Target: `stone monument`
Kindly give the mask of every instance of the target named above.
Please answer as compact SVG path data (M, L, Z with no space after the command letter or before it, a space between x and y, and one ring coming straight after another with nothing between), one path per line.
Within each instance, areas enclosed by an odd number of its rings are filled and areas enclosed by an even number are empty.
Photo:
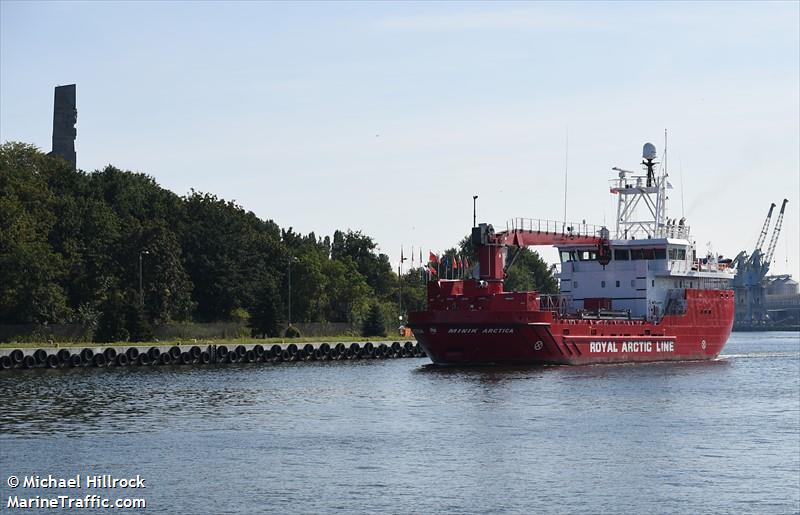
M52 150L50 155L60 156L72 165L74 169L76 166L76 155L74 143L76 136L76 132L75 125L77 121L76 96L76 84L60 86L55 87L52 144Z

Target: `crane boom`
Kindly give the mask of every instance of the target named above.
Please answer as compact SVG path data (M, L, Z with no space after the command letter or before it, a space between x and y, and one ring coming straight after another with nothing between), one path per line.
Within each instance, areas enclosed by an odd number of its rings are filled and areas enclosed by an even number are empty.
M778 238L780 233L786 205L788 203L788 199L784 199L774 228L767 252L765 258L764 263L768 265L771 261L775 250Z
M760 250L765 240L768 230L769 225L772 215L773 211L777 204L772 203L770 207L766 218L756 244L753 251L753 254Z

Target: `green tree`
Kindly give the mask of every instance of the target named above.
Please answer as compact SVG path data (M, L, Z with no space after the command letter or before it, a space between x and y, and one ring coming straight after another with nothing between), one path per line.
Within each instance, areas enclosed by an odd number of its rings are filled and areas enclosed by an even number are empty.
M327 303L324 309L324 319L333 322L343 322L354 323L363 319L369 306L372 291L365 279L359 272L355 263L349 256L338 260L332 260L325 262L324 271L326 278L326 292L325 296Z
M368 337L375 336L387 336L386 322L381 307L378 303L373 303L370 307L366 317L362 325L362 336Z
M349 230L345 233L337 230L334 233L331 245L331 259L340 260L346 257L350 257L356 265L359 272L365 279L367 283L378 297L385 298L395 294L396 279L387 255L380 253L376 253L377 245L369 236L364 235L359 231L354 232Z
M258 287L255 300L251 311L250 322L251 332L253 336L270 337L276 337L280 334L283 318L283 306L281 302L281 297L275 284L273 279L267 279Z
M47 178L54 168L65 165L63 161L46 157L33 146L17 143L7 143L0 146L0 323L44 323L65 321L71 314L64 289L61 282L65 275L64 261L61 255L54 251L49 239L56 221L54 212L55 198L47 183Z
M552 268L534 251L526 248L519 250L520 254L516 258L512 266L508 269L505 281L505 291L530 291L534 290L543 293L550 294L558 292L558 284L552 273ZM510 261L512 252L509 252L507 259Z

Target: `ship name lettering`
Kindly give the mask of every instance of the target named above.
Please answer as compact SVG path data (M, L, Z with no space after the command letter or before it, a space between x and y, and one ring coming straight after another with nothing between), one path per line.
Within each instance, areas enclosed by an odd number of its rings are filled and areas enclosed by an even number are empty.
M640 353L643 352L652 352L652 342L648 341L632 341L623 343L622 348L622 352Z
M656 351L659 352L674 352L674 342L670 341L664 341L660 342L657 342L656 347Z
M478 330L477 328L450 328L448 331L449 334L477 334Z
M618 350L616 342L608 341L591 341L590 344L590 352L594 353L597 352L603 352L607 353L612 352L616 353Z

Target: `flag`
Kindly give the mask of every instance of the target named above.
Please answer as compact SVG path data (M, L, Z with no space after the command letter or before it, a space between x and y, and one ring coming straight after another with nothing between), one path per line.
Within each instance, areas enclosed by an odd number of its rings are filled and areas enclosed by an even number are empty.
M465 261L467 269L468 268L470 267L470 263L467 256L466 258L465 256Z
M455 269L459 269L460 265L459 258L454 256L454 260L453 267Z
M431 276L435 275L439 275L437 273L437 271L433 266L429 265L428 264L427 271Z
M433 253L431 251L429 257L429 262L434 263L438 263L439 261L438 257Z
M407 259L404 256L403 252L403 248L401 245L401 263L405 261Z
M465 262L464 260L464 256L460 257L460 266L462 269L466 268Z
M421 266L423 263L423 256L421 247L420 246L419 253L419 262Z
M414 253L413 246L412 244L411 255L411 260L412 268L414 268L415 258Z

